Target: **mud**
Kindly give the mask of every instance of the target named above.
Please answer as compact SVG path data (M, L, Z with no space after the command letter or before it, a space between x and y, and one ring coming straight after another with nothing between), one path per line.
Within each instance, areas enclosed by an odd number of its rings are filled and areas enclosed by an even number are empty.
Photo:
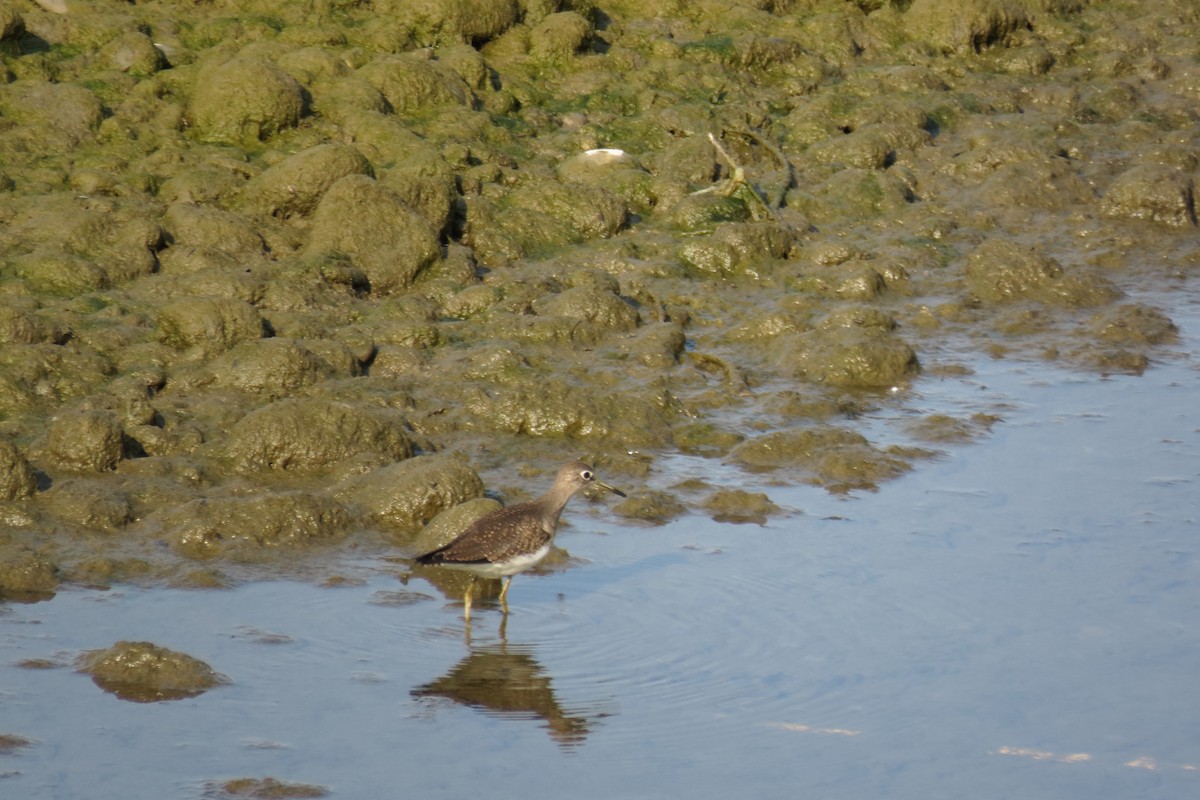
M632 520L662 522L690 508L736 522L778 513L750 493L679 488L655 471L656 456L682 450L840 491L867 491L920 465L932 450L985 435L991 420L925 417L868 441L854 421L880 407L903 407L909 386L961 374L952 353L966 346L1003 358L1051 359L1072 370L1142 373L1177 333L1169 317L1137 296L1185 280L1195 269L1200 13L1190 2L1083 3L1070 0L804 1L648 5L620 0L256 3L250 8L172 3L125 5L69 0L65 13L0 1L0 596L44 596L65 582L153 581L200 587L280 571L336 578L334 552L387 553L410 547L424 523L491 488L510 501L565 458L586 453L624 485L646 487L614 510Z

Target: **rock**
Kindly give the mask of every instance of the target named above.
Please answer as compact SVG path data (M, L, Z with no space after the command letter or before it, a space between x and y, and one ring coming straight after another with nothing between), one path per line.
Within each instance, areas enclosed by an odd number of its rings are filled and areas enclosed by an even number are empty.
M350 175L339 180L331 186L319 203L313 218L308 254L337 253L347 255L369 280L372 293L387 295L407 288L420 273L440 257L441 247L433 227L412 210L395 192L365 175Z
M847 389L864 388L887 388L902 383L919 371L919 362L913 349L893 333L873 327L834 326L783 335L771 345L779 364L798 378Z
M98 481L73 479L56 482L43 496L46 508L58 518L74 523L92 531L112 533L128 524L132 518L132 511L129 499L125 494L114 487Z
M714 520L720 522L765 524L767 517L782 513L782 509L772 502L765 493L753 493L737 489L718 489L703 502L704 508L711 513Z
M992 45L1004 45L1017 30L1028 27L1030 19L1022 5L1014 0L914 0L904 15L905 29L912 38L924 41L946 54L979 52Z
M163 68L167 64L163 54L146 34L139 31L129 31L108 42L102 49L100 55L115 70L139 76L148 76Z
M1150 221L1176 227L1195 225L1197 221L1195 203L1194 186L1190 177L1177 168L1151 164L1134 166L1116 178L1103 197L1101 207L1105 216Z
M161 647L148 642L120 641L108 648L86 652L79 659L77 665L79 671L90 675L97 686L123 699L138 702L154 702L192 697L230 681L203 662L186 654Z
M415 112L432 107L447 105L470 105L473 101L473 94L463 79L447 65L418 54L381 55L356 73L377 89L387 101L391 110L398 114Z
M260 259L264 255L265 243L261 235L244 216L214 208L199 206L189 202L177 202L168 206L165 223L175 246L215 250L252 261Z
M124 431L121 425L112 413L100 410L80 410L62 413L50 422L47 439L47 446L49 453L59 465L68 470L83 472L101 472L114 470L122 456Z
M362 453L375 453L395 462L412 456L413 444L403 428L376 415L346 404L318 400L288 399L260 408L243 417L232 429L227 450L240 470L257 470L270 469L296 471L325 468Z
M498 501L485 497L477 497L443 510L427 523L412 543L410 549L412 554L419 555L430 552L449 543L478 519L503 507Z
M336 542L346 535L351 519L347 510L339 503L324 495L298 491L195 500L167 510L157 520L165 538L184 554L197 559L221 558L246 562L264 561L281 549L293 550Z
M573 11L564 11L550 14L532 27L529 36L529 52L530 56L543 61L560 61L573 55L587 44L593 32L592 24L581 15Z
M363 475L346 479L337 489L338 496L362 509L368 519L375 523L413 533L445 510L482 495L484 486L478 475L461 459L445 455L420 455Z
M295 341L281 337L241 342L210 365L213 382L218 386L278 398L299 388L317 383L334 376L334 369L329 363Z
M54 593L59 585L58 570L54 563L42 555L22 548L15 551L7 550L0 562L0 598L30 596L40 596Z
M172 301L159 310L157 330L159 341L176 349L193 348L206 357L222 353L241 343L260 338L264 335L264 322L257 309L247 303L234 299L221 299L194 297Z
M6 502L28 498L37 490L37 484L33 469L20 450L14 445L6 441L0 441L0 502Z
M71 152L82 144L95 140L96 134L104 115L102 103L92 92L82 86L67 82L57 83L23 79L0 87L0 115L10 120L23 123L15 130L27 157Z
M197 135L202 141L230 145L249 145L265 140L287 128L294 127L306 112L304 92L299 83L287 73L267 60L251 55L240 55L222 63L210 63L201 69L188 109L188 114Z
M241 200L244 205L258 212L286 219L294 215L306 216L314 211L327 190L340 179L349 175L372 175L371 165L357 149L349 145L331 143L314 146L295 154L272 166L249 182L242 193Z
M1021 299L1034 299L1061 305L1094 306L1110 302L1121 295L1121 291L1103 276L1088 274L1067 274L1057 260L1024 246L1005 239L993 238L982 243L968 256L965 271L968 287L973 295L986 302L998 303Z

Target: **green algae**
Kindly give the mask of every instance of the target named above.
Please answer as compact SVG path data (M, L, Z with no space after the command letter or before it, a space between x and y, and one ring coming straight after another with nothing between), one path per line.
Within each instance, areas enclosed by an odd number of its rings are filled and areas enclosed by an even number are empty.
M0 4L0 116L0 462L7 533L1 591L53 592L63 576L186 581L192 560L259 564L345 543L405 538L436 514L476 497L516 451L556 464L566 450L685 452L843 491L869 490L913 467L917 457L859 438L768 455L799 429L897 403L921 380L924 356L964 337L986 353L1055 358L1074 369L1140 373L1175 336L1174 323L1152 305L1123 300L1129 284L1157 275L1148 262L1185 265L1195 226L1195 20L1151 6L1005 0L893 3L658 4L491 0L299 4L263 0L241 11L177 3L72 8L66 16ZM941 445L968 442L983 432L975 423L929 414L903 432ZM650 487L616 513L656 523L680 512L674 497ZM715 498L715 516L760 521L774 511L754 497ZM118 548L173 542L138 568ZM49 530L65 531L54 555L36 547ZM199 571L198 582L223 584L226 575ZM613 466L639 475L632 456Z

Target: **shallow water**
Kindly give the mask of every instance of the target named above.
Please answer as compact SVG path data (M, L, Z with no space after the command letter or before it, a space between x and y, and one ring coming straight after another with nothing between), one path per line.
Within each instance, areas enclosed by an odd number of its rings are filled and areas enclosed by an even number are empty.
M1166 300L1185 335L1175 354L1140 377L1097 378L1038 363L980 360L971 378L919 381L907 413L1001 413L988 438L950 451L873 494L843 498L809 488L747 485L796 512L762 526L719 524L694 515L659 528L624 528L576 501L559 542L583 562L551 575L517 577L503 631L499 611L483 602L468 639L456 603L417 577L402 585L396 566L384 563L366 584L333 589L288 582L258 583L227 591L138 590L66 591L46 603L0 607L0 732L33 741L0 757L0 794L21 798L196 797L231 777L263 777L327 787L336 797L458 797L482 789L495 796L556 797L580 791L603 797L1179 798L1200 790L1200 699L1194 678L1200 661L1200 542L1197 538L1200 419L1196 298ZM67 666L78 653L123 639L146 640L201 658L233 681L194 699L145 704L121 701ZM696 474L715 482L736 475L702 459L662 459L670 479ZM18 662L46 658L63 667L31 670Z

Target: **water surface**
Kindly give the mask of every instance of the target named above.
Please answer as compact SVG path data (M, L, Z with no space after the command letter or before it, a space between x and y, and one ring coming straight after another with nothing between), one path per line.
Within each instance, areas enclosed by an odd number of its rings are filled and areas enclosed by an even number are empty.
M626 528L583 503L572 506L559 542L582 562L554 574L516 578L507 623L484 602L467 637L454 599L385 561L367 583L331 589L289 582L255 583L230 591L72 590L43 603L0 607L0 732L32 741L0 756L0 794L13 798L198 797L230 778L259 777L326 787L334 797L460 797L480 790L500 797L723 798L729 797L934 798L1179 798L1200 792L1200 648L1196 481L1200 468L1200 373L1194 360L1197 306L1177 297L1172 315L1186 335L1176 354L1140 377L1080 375L1041 363L977 359L970 378L920 381L905 414L996 412L1003 418L984 440L948 452L874 494L838 498L815 488L783 488L696 458L661 459L663 482L693 475L765 492L791 513L760 526L720 524L694 515L658 528ZM80 651L143 639L200 657L233 682L191 700L144 704L121 701L72 669L20 666L28 658L69 665Z

